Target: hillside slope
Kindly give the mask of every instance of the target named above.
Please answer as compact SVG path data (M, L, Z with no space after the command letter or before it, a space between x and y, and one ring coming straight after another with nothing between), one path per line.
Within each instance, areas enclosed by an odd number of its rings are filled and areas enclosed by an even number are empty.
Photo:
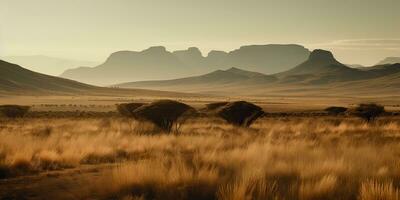
M13 92L28 92L32 91L39 92L44 92L48 91L55 92L74 92L95 89L96 87L74 81L69 80L61 78L50 76L38 73L25 69L20 66L3 61L0 60L0 90L4 91Z
M86 61L66 59L52 57L39 55L34 55L32 56L8 56L1 59L7 62L14 63L23 66L28 69L37 72L55 76L62 74L65 70L77 67L78 66L95 66L99 64L91 61Z
M266 75L261 73L248 71L236 68L231 68L227 70L217 70L213 72L199 76L168 80L154 81L129 82L116 85L116 87L127 88L136 88L151 89L156 88L160 90L179 91L189 92L190 91L213 93L219 93L218 91L225 90L222 88L233 88L242 86L257 85L271 83L275 82L277 80L275 76Z
M166 92L137 89L127 89L109 88L97 87L66 79L37 73L26 69L18 65L10 63L0 60L0 94L7 95L95 95L110 96L114 95L127 96L133 95L142 96L170 96L172 97L177 95L188 96L191 94L184 94L173 92Z

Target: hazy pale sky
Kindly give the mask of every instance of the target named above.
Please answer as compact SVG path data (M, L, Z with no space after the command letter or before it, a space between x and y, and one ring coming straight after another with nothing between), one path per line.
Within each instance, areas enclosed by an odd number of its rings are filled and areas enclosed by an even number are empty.
M190 46L198 46L206 55L210 49L231 50L247 44L290 43L302 44L311 49L316 48L331 49L340 61L347 63L373 64L388 56L400 56L400 0L0 0L0 56L9 55L43 55L84 60L103 61L110 53L120 50L141 50L153 45L165 45L169 50L184 49Z

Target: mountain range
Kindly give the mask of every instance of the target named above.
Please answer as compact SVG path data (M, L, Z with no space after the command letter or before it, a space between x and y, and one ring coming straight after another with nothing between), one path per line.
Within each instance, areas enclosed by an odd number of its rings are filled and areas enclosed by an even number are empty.
M31 71L15 64L0 60L0 94L3 95L97 95L110 96L117 95L124 96L126 95L131 96L135 95L150 96L159 96L157 97L167 96L172 97L178 95L188 95L173 92L151 91L152 90L132 89L106 88L94 86L66 79L43 74Z
M388 57L384 59L377 64L378 65L391 64L400 63L400 57Z
M186 92L224 95L228 96L247 95L257 96L264 95L368 95L378 94L383 95L396 95L400 88L400 64L382 64L370 67L352 68L336 60L331 52L317 49L311 52L304 61L282 72L267 74L237 67L230 67L225 70L218 69L202 75L164 80L128 82L114 85L110 88L91 85L67 79L34 72L15 64L0 60L0 94L27 95L49 94L56 95L100 95L111 96L122 95L135 96L139 95L156 96L188 96ZM181 67L175 64L185 62L187 67L195 71L199 58L205 59L195 47L184 51L167 52L164 47L154 47L141 52L118 52L110 56L106 63L114 63L123 68L131 64L135 59L131 60L133 55L141 59L134 61L138 64L142 63L142 69L146 70L146 64L160 62L169 67L167 71L172 74ZM213 54L224 54L220 52L211 52L206 58L215 63L218 57ZM153 76L163 76L158 70L152 70ZM111 70L108 81L120 73L111 74L113 70ZM259 47L251 46L250 49L277 47L275 46ZM130 74L126 74L126 79L131 79ZM237 54L231 52L224 56ZM158 52L158 59L153 60ZM103 68L89 68L99 70ZM160 92L162 91L175 91L173 92ZM279 56L283 58L285 54ZM207 67L201 70L209 69ZM113 69L118 72L117 68Z
M98 63L90 61L75 60L59 58L40 55L34 55L30 56L11 56L3 57L2 60L13 63L23 66L28 69L37 72L44 73L49 75L58 76L64 72L65 70L73 68L77 66L94 66L98 64Z
M273 44L269 45L259 45L243 46L238 49L228 52L214 50L209 52L207 56L203 56L199 49L195 47L173 52L167 51L165 47L159 46L154 47L141 51L121 51L111 54L103 64L95 67L83 67L67 70L60 76L62 77L97 85L107 85L131 81L153 80L170 79L207 73L211 71L229 67L234 67L252 71L256 71L267 74L275 73L287 70L296 65L303 62L308 58L310 51L302 46L298 45L284 45Z
M165 90L188 92L198 92L216 94L235 94L258 95L277 93L283 94L306 93L320 92L328 94L368 94L368 92L375 92L384 91L389 93L399 91L400 87L400 64L393 64L379 65L371 67L357 68L352 68L345 65L336 60L331 52L323 50L314 50L305 61L286 71L269 75L237 68L233 67L226 70L217 70L203 75L177 79L156 81L144 81L123 83L115 86L125 88L139 88ZM364 85L369 87L361 87Z

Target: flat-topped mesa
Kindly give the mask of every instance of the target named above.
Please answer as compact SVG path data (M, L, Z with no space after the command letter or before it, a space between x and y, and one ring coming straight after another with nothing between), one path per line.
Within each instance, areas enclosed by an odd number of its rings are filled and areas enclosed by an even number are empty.
M290 49L298 51L302 51L304 50L308 51L308 49L307 49L303 46L295 44L267 44L265 45L248 45L242 46L238 49L237 50L233 50L232 52L240 50L243 51L253 51L257 50L259 51L275 49L283 49L281 50Z
M192 47L185 49L172 52L161 46L154 46L142 51L122 51L114 53L103 63L95 67L80 69L71 69L61 75L63 77L81 81L88 83L102 85L112 85L127 82L149 80L163 80L205 74L218 69L225 69L229 67L235 67L250 71L261 72L259 73L270 74L281 72L289 69L307 60L310 54L309 50L299 45L251 45L249 46L244 46L229 52L219 51L210 51L206 56L196 47Z
M191 54L200 55L202 54L200 50L196 47L189 47L188 49L184 50L179 50L172 52L175 53L183 53L183 52Z
M144 53L163 53L167 52L166 47L162 46L153 46L147 49L142 51Z
M200 50L196 47L190 47L186 50L178 50L173 52L173 54L184 60L188 58L203 58L203 56Z
M132 58L132 57L141 53L144 54L142 53L152 54L163 53L167 52L166 48L162 46L154 46L152 47L151 47L142 51L118 51L113 53L109 56L107 60L117 60L118 62L118 59L127 59Z
M208 54L207 56L208 58L212 58L222 56L227 56L228 54L227 52L223 51L216 50L211 50Z
M317 50L312 51L309 57L308 61L314 62L325 63L338 63L338 61L334 58L333 54L329 51L319 49L315 49Z
M125 60L139 53L140 52L132 51L118 51L113 53L106 59L105 63L108 63L121 62L121 60Z

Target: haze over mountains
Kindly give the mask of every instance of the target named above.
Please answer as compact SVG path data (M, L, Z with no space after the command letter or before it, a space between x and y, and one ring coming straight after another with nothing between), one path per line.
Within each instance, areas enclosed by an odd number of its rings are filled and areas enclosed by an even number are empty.
M27 94L93 94L110 95L123 93L128 94L170 95L174 92L183 92L225 95L276 95L317 94L325 95L340 94L366 95L376 92L389 94L394 93L400 89L400 66L395 58L388 58L375 66L354 68L337 61L331 52L318 49L311 52L300 45L254 45L252 46L245 46L231 52L211 51L205 58L195 46L185 50L170 52L164 47L152 47L141 52L127 51L120 51L112 54L103 64L93 68L83 67L66 71L62 76L100 85L112 85L117 88L107 88L89 85L84 83L37 73L4 61L0 61L0 93ZM190 74L185 78L172 78L177 76L184 77L184 74ZM153 90L174 91L172 92L161 92ZM130 81L136 79L149 81ZM120 80L129 80L125 82L119 83Z
M89 85L75 81L70 80L38 73L26 69L18 65L10 63L0 60L0 94L3 95L101 95L105 96L114 95L120 95L165 96L173 96L178 95L177 93L169 92L154 91L135 89L128 89L106 88ZM184 94L178 94L181 95L186 95Z
M400 90L400 64L396 64L380 65L361 69L351 68L341 63L335 59L331 52L323 50L314 50L306 61L284 72L268 75L236 68L231 68L227 70L217 70L204 75L178 79L161 81L151 81L133 82L118 84L117 87L132 88L140 88L166 90L200 92L218 94L235 94L258 95L277 93L290 95L296 93L302 93L313 92L339 94L368 94L368 92L394 92ZM376 85L371 86L371 83L376 83Z
M390 64L400 63L400 57L388 57L384 59L377 64L377 65Z
M270 74L284 71L303 62L308 58L310 51L302 46L298 45L282 45L272 44L270 45L258 45L244 46L230 52L216 51L211 51L207 56L203 56L198 48L194 47L183 50L171 52L167 51L165 47L160 46L147 49L139 52L133 51L121 51L111 54L107 60L102 64L96 67L81 67L65 71L61 76L67 78L87 83L98 85L109 85L123 82L147 80L170 79L188 76L198 75L220 69L231 67L235 67L247 70Z
M2 59L8 62L17 64L23 66L28 69L37 72L44 73L50 75L58 76L68 69L74 68L77 66L94 66L98 64L98 63L90 61L75 60L58 58L40 55L34 55L30 56L11 56L3 57Z

